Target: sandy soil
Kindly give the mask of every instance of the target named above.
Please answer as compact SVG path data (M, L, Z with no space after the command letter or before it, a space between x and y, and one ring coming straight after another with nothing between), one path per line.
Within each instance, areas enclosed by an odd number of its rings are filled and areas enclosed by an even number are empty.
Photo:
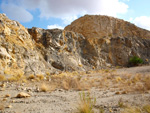
M135 106L140 108L145 105L148 104L150 105L150 88L144 85L149 85L142 81L148 79L143 77L149 77L150 75L150 66L141 66L143 67L138 67L126 68L111 70L107 70L92 72L87 72L88 74L81 75L81 80L83 79L85 83L86 84L86 82L91 85L85 85L88 87L81 91L76 90L72 88L66 90L65 88L56 88L52 91L43 92L38 89L40 84L44 81L34 82L23 83L17 82L4 82L5 86L4 87L0 86L0 113L74 113L78 112L77 108L79 107L80 103L80 94L90 92L91 97L96 99L96 102L93 108L94 112L95 113L100 113L100 109L105 111L101 113L121 113L126 109L121 106L124 105L131 107L131 106ZM31 97L25 98L16 98L16 95L21 92L25 92L31 95ZM4 84L1 81L0 84Z

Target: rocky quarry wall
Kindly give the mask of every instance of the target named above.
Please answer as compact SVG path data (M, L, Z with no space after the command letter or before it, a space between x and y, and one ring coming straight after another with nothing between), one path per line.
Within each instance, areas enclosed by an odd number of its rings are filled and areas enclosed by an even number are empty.
M150 63L150 31L139 28L132 24L119 19L114 18L105 16L91 16L87 15L78 19L68 26L63 30L56 29L46 30L39 28L35 28L27 29L16 21L11 20L7 18L5 14L0 14L0 73L6 75L23 74L27 75L32 74L45 74L46 72L53 73L64 71L86 71L92 69L99 69L105 67L118 66L127 66L129 58L132 56L138 56L144 59L145 63Z
M143 59L145 63L149 63L150 61L150 31L145 30L140 28L136 26L135 25L123 20L111 17L106 16L92 15L85 15L85 16L78 19L73 22L69 25L65 27L65 30L80 33L85 37L86 37L91 46L93 46L93 47L92 51L96 51L95 52L90 59L94 61L93 63L95 67L104 66L104 65L109 66L107 65L120 66L127 66L130 57L137 56ZM90 56L89 52L88 52L84 54L88 54L85 56Z

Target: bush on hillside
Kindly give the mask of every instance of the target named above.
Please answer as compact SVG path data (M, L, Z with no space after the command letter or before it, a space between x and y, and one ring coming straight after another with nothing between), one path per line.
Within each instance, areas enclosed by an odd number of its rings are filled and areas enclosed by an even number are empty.
M129 66L138 66L139 64L143 64L143 60L140 58L136 56L134 56L130 58L129 61Z

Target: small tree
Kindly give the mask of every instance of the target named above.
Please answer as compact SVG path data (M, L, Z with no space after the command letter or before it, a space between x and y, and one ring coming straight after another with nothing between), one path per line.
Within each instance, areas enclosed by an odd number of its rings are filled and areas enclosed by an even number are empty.
M129 61L129 66L136 66L140 64L143 64L143 60L140 58L136 56L134 56L130 58Z

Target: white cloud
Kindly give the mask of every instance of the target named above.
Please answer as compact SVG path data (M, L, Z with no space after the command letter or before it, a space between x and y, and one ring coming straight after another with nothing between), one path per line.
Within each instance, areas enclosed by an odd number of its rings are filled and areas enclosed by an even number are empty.
M4 13L6 13L9 18L22 22L30 22L33 18L33 17L28 11L21 7L13 4L3 4L5 3L1 4L1 9L2 9Z
M131 18L133 17L129 18L128 22L129 20L129 22L133 22L133 18Z
M75 17L84 15L85 14L100 14L112 16L117 16L118 14L122 14L126 13L128 9L128 5L123 2L120 0L17 0L17 2L20 6L26 8L24 9L34 10L38 8L40 11L40 17L43 18L52 18L50 17L56 18L60 18L65 21L63 22L66 23L67 23L73 20L74 20ZM10 1L16 1L16 0L12 0ZM14 2L10 2L12 3ZM6 11L6 8L5 9Z
M150 17L146 16L139 16L141 17L136 17L134 20L133 18L131 22L140 27L145 29L150 30Z
M60 29L64 29L64 27L57 25L59 24L55 24L53 25L49 25L48 24L47 29L53 29L57 28Z
M123 0L121 1L127 2L131 1L129 0Z
M70 23L78 18L77 16L70 16L72 17L69 16L67 17L62 18L63 22L65 25L70 24Z
M43 1L39 4L39 8L41 12L41 13L40 17L44 17L48 18L51 17L55 17L59 18L71 16L77 15L90 14L103 14L111 16L117 16L117 14L123 14L127 12L128 7L129 6L122 2L121 2L118 0L88 0L90 1L84 0L62 0L58 2L58 0L40 0ZM30 0L26 0L28 1Z

